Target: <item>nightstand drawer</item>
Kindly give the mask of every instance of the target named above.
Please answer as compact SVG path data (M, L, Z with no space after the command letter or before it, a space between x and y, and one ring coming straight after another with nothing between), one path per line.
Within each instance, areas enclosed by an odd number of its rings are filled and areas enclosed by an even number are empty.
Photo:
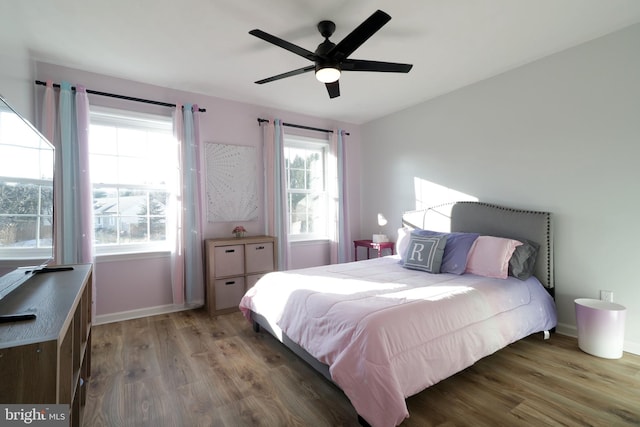
M215 289L215 306L216 310L219 310L227 308L237 307L245 292L245 281L244 277L234 277L226 279L216 280L214 285Z
M215 277L224 277L244 274L244 245L231 245L227 246L219 246L214 248L214 271Z
M264 243L250 244L246 244L246 263L247 273L269 272L274 270L274 256L273 243L269 242Z

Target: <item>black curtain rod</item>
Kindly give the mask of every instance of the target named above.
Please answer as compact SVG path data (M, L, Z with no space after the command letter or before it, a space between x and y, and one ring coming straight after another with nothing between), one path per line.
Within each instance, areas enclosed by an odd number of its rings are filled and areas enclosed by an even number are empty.
M167 107L176 107L176 104L167 103L159 101L150 100L109 93L97 91L86 89L86 93L96 95L110 97L125 100L138 102L156 105ZM46 86L46 82L35 80L35 84ZM60 88L60 85L54 82L53 87ZM202 108L198 108L200 112L206 112L206 109ZM74 90L77 88L73 87L70 89Z
M308 130L315 131L330 133L331 133L335 132L333 130L318 128L301 125L286 123L283 122L282 125L285 126L291 127ZM259 125L264 122L269 123L269 120L267 119L258 118L257 120ZM343 133L348 136L350 135L350 133L346 132Z

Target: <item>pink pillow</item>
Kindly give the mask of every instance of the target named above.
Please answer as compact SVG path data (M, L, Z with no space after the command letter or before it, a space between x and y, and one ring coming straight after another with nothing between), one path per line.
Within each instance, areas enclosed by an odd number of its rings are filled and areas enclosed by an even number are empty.
M487 277L506 279L508 274L509 261L517 246L523 245L520 241L504 238L488 236L479 236L474 243L469 253L465 272Z

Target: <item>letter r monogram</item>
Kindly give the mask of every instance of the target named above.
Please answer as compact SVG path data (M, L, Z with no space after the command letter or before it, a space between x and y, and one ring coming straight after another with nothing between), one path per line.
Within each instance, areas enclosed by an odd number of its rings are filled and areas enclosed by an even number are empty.
M412 248L411 255L409 259L412 261L416 261L417 257L417 261L421 262L423 261L422 256L422 252L424 249L424 244L415 242Z

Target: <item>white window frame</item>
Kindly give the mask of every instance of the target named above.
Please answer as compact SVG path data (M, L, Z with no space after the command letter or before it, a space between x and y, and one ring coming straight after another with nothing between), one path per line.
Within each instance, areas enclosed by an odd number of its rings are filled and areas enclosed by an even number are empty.
M25 259L39 259L52 257L52 245L40 246L41 234L41 230L43 218L48 218L51 223L51 227L53 230L53 215L45 215L41 212L42 196L42 187L51 187L51 180L42 180L27 178L5 177L0 177L0 180L6 183L14 183L20 185L33 185L38 186L38 212L31 214L23 214L3 213L2 216L15 217L22 217L35 218L36 222L36 245L28 247L17 247L13 246L5 248L0 248L0 257L4 259L20 260Z
M143 130L156 129L173 136L173 117L98 106L90 106L90 125L100 125L124 127ZM172 226L168 222L176 216L172 213L165 211L165 219L167 226L166 240L156 242L134 243L119 243L99 245L94 245L96 256L102 256L124 254L136 254L166 252L170 251L171 240L170 236ZM96 183L92 182L92 195L95 190L105 189L159 191L169 192L172 203L168 203L167 209L173 207L178 191L176 179L181 165L177 164L175 171L167 171L167 181L165 185L142 185L138 183L122 183L116 182ZM177 160L178 144L176 140L175 151Z
M328 232L330 223L329 214L329 183L328 178L329 172L328 168L329 152L330 147L328 139L314 138L296 135L283 134L284 148L295 148L321 151L323 168L323 191L314 193L324 198L324 205L325 209L324 218L326 222L324 229L326 233L297 233L293 234L289 228L288 238L290 242L299 242L319 240L329 240L329 234ZM314 194L310 191L302 191L290 190L288 186L289 180L287 175L286 201L287 199L287 221L290 226L292 222L291 214L288 203L290 192L301 193L309 193ZM288 174L289 172L285 165L285 173Z
M53 176L36 178L45 171L41 168L39 171L28 176L0 176L0 181L8 184L27 185L33 185L38 187L38 204L37 213L23 214L17 214L10 212L4 212L0 214L4 217L18 217L35 218L36 222L35 239L35 245L26 247L12 246L0 248L0 257L4 259L16 260L47 259L52 256L52 242L48 245L41 245L41 234L44 218L48 219L51 229L51 237L53 233L53 215L45 215L42 211L42 188L47 187L51 188ZM50 172L46 174L53 172L53 150L49 144L43 141L43 137L27 122L14 112L9 109L1 108L0 113L0 121L10 129L18 129L19 136L15 136L21 140L38 141L35 145L27 145L4 143L5 147L13 145L16 149L33 151L36 156L28 155L29 159L39 158L41 167L45 161L50 165L45 168ZM41 152L49 154L43 158ZM0 169L1 174L7 172ZM14 127L14 121L18 128Z

